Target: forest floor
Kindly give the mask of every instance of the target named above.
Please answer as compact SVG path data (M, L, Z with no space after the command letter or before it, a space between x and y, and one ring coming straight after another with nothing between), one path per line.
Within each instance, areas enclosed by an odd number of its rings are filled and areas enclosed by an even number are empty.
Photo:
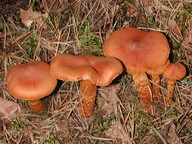
M14 102L19 107L16 113L10 114L0 113L0 144L183 144L190 144L192 141L192 35L192 0L186 0L96 0L33 0L29 1L25 0L4 0L0 2L0 97L10 102ZM181 62L187 68L187 75L181 80L176 81L175 89L173 97L175 104L166 104L163 100L163 88L159 97L162 99L161 104L153 104L156 109L155 116L149 115L141 105L131 74L124 73L118 77L115 82L105 87L98 87L97 92L97 97L94 112L89 118L82 118L79 113L77 107L79 100L79 82L59 81L58 89L50 95L42 99L46 103L47 109L43 113L38 115L31 112L26 101L15 98L8 92L6 79L7 73L11 66L39 60L49 63L55 55L64 53L68 53L76 55L83 54L91 54L103 56L102 46L108 36L114 31L126 27L134 27L146 31L158 31L163 33L167 38L171 47L170 62ZM25 20L20 14L21 9L28 10L30 7L39 14L43 15L42 19L35 21L27 27L24 23ZM161 76L162 87L166 88L166 80Z

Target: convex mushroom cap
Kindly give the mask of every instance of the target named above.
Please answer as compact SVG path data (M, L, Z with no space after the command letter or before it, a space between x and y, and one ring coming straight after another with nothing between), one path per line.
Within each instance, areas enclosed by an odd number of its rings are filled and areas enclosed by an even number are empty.
M122 65L120 61L114 58L109 57L95 56L90 54L78 55L64 54L60 54L53 58L53 59L50 64L50 74L55 78L62 80L71 81L90 80L90 82L98 86L105 86L112 82L115 77L122 73L123 69Z
M11 68L8 73L7 79L8 85L8 89L9 93L17 98L25 100L36 100L44 97L48 95L53 92L57 84L57 80L49 75L49 66L47 63L40 61L36 61L34 62L33 62L25 64L19 64L11 67Z
M167 61L168 57L169 57L170 49L168 42L166 38L162 33L153 31L151 32L146 32L138 29L136 28L130 27L128 28L120 29L112 33L109 37L105 42L104 45L103 50L106 56L116 57L117 58L121 61L122 61L126 68L127 72L132 74L135 73L142 72L146 72L160 66L164 65Z
M186 70L185 66L178 62L174 63L170 63L169 65L163 74L164 77L168 79L175 80L179 80L183 78L186 74Z

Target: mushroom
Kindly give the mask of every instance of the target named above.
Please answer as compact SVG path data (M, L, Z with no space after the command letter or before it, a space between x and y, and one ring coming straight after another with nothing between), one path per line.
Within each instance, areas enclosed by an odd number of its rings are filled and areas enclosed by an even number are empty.
M158 68L159 67L163 67L167 62L170 51L170 48L168 42L166 38L162 33L153 31L154 32L147 32L140 30L136 28L128 27L130 28L126 28L117 30L110 35L105 42L103 48L106 57L107 56L114 57L118 59L123 63L126 68L126 71L131 74L132 74L134 82L135 82L138 93L139 93L141 102L150 114L151 110L150 101L153 100L152 95L151 85L147 76L146 72L150 72L150 70L154 70Z
M41 61L36 61L34 62L23 64L19 64L11 67L9 71L8 72L7 78L8 86L8 90L11 95L17 98L28 101L30 107L34 113L38 113L42 112L45 108L45 105L40 99L48 95L53 92L57 84L57 80L49 75L49 64L46 63Z
M121 62L114 58L98 56L90 55L92 54L77 55L77 56L69 54L60 54L53 58L53 59L50 64L50 72L51 76L60 80L69 81L80 81L80 98L81 100L79 105L79 109L82 116L83 117L87 118L88 117L92 114L94 106L96 95L96 86L106 86L112 82L114 78L115 78L120 74L122 73L123 69Z
M167 103L168 103L172 102L172 98L174 90L175 82L177 80L179 80L183 78L186 74L186 69L184 65L178 62L174 63L170 63L166 69L163 74L164 77L168 79L167 84L167 88L169 92L170 93L165 93L165 99Z

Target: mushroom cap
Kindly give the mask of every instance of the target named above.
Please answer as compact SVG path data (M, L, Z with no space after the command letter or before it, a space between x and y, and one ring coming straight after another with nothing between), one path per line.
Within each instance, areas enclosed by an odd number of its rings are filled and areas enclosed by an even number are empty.
M174 63L170 63L169 65L163 74L164 77L170 79L175 80L179 80L183 78L186 74L186 69L184 65L178 62Z
M8 72L7 80L8 84L8 90L11 95L20 99L27 100L37 100L48 95L53 92L57 84L57 80L49 75L49 64L46 63L41 61L35 61L37 62L33 62L25 64L19 64L11 67L11 68Z
M105 42L103 48L103 50L106 56L116 57L118 59L125 65L127 72L132 73L145 72L160 66L164 65L167 61L170 52L170 48L168 42L166 38L162 33L153 31L154 32L147 32L140 30L136 28L128 27L130 28L120 29L112 33Z
M149 74L155 75L159 75L163 73L169 65L170 64L170 60L167 60L167 62L165 64L155 68L148 71L146 72Z
M112 80L116 77L121 73L122 73L123 69L121 62L115 58L108 57L96 56L90 54L78 55L77 56L69 54L60 54L53 58L53 59L50 64L50 73L53 77L61 80L70 81L90 80L93 84L95 84L99 86L105 86L112 82Z

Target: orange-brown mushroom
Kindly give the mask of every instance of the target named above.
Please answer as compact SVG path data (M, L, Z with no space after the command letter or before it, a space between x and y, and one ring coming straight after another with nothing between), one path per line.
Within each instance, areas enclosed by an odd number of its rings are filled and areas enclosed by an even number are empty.
M83 117L89 117L91 114L93 110L96 96L96 86L105 86L111 83L113 79L117 77L123 70L123 66L122 68L121 62L114 58L105 57L99 56L95 56L90 54L80 55L75 56L75 55L66 54L62 54L55 57L54 57L50 64L50 73L53 77L61 80L70 81L80 81L80 96L81 102L80 100L79 108L80 112Z
M57 80L49 75L49 66L47 63L40 61L35 61L37 62L33 62L24 64L19 64L11 67L9 71L8 72L7 80L8 84L8 89L9 93L15 97L20 99L27 100L29 104L29 106L32 110L34 113L38 113L42 112L45 108L45 105L40 99L48 95L53 92L57 84Z
M114 57L118 59L125 65L126 69L127 72L133 75L133 79L136 85L140 98L141 101L144 106L149 111L147 112L151 112L151 107L149 103L153 98L152 99L151 85L148 78L146 74L147 71L153 70L166 64L170 52L170 48L168 42L166 38L162 33L158 32L146 32L135 28L129 27L130 28L120 29L112 33L109 37L105 42L104 45L103 50L106 56Z
M174 91L175 81L178 80L182 79L186 74L186 69L184 65L178 62L174 63L170 63L168 67L166 69L163 74L164 77L168 79L167 84L167 88L169 92L170 93L165 93L165 99L167 103L168 103L172 102L172 98Z

